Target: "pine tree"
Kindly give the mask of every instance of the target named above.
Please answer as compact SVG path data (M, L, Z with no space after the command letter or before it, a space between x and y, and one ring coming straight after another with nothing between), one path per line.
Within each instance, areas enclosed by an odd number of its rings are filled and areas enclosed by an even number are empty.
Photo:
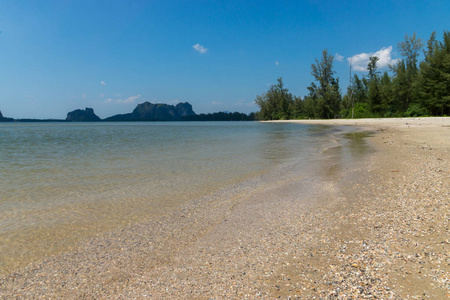
M381 104L381 108L382 112L386 114L387 112L387 116L392 116L397 110L397 108L394 103L393 92L392 82L387 72L384 72L380 80L380 90Z
M423 45L420 38L416 38L416 33L411 37L405 34L405 40L399 43L398 48L403 57L393 69L396 75L394 79L394 90L395 96L399 102L398 108L403 111L406 111L410 103L418 101L418 67L417 65L419 53Z
M268 92L262 95L256 97L255 102L260 108L260 110L258 114L258 118L264 120L270 120L291 119L291 112L290 108L293 106L294 102L292 94L288 92L288 89L284 88L284 84L281 77L280 77L277 84L270 87Z
M435 43L434 35L433 33L428 44L428 50L426 54L426 60L421 63L420 78L420 95L422 98L423 105L430 111L432 115L443 115L450 114L450 34L449 30L444 32L443 42Z
M339 116L341 97L339 89L339 79L334 77L335 71L334 73L333 66L334 56L325 49L322 53L322 57L320 61L316 58L315 62L317 63L311 65L311 73L318 84L317 86L313 81L308 89L310 93L309 97L314 101L315 112L315 117L326 119L335 118Z

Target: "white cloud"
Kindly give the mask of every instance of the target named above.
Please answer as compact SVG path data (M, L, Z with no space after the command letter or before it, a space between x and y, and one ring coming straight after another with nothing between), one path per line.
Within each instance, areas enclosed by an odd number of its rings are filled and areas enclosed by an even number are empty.
M174 100L172 100L166 101L167 104L171 104L175 105L181 102L183 102L177 99ZM155 102L158 102L156 99Z
M397 63L399 59L394 59L391 57L392 53L392 46L384 47L378 51L373 53L363 53L357 54L349 58L347 58L348 62L352 65L355 71L367 71L367 67L369 62L369 58L372 56L376 56L380 59L376 62L379 69L382 69Z
M337 53L336 52L335 57L336 60L341 62L342 60L343 62L344 56L341 55Z
M275 64L278 68L279 64L279 61L275 61Z
M208 49L201 45L197 43L198 44L196 44L192 46L194 49L202 54L205 54L208 50Z
M110 103L127 104L131 104L137 102L135 101L141 97L140 93L139 95L129 97L126 99L118 99L114 100L111 98L106 99L104 102L105 103Z
M100 81L100 84L104 86L106 85L105 81Z
M237 102L237 106L240 107L254 107L255 105L254 99L249 101L245 99L241 99Z
M82 94L82 99L86 99L86 94Z
M100 96L101 97L103 98L105 95L104 93L101 93Z
M131 103L136 103L134 102L142 96L139 94L140 95L132 96L122 101L120 102L122 103L126 103L124 104Z

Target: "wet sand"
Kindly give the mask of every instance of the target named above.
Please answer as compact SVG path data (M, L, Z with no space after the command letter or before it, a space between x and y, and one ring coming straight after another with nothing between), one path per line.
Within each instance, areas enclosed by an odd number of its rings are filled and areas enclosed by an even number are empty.
M450 190L450 118L425 118L415 119L305 121L310 124L351 125L373 133L370 138L354 132L343 145L349 149L331 149L312 171L305 174L295 174L295 170L271 173L244 183L223 194L218 193L197 201L156 220L98 236L63 254L51 257L0 277L0 298L69 299L74 298L127 299L131 298L172 299L272 298L329 299L374 298L389 299L446 299L450 292L450 236L448 227ZM344 156L353 150L359 159L350 160Z
M310 267L305 268L299 273L310 274L306 276L312 289L303 294L304 298L318 297L344 299L352 298L409 299L448 299L450 295L450 232L448 227L450 211L450 118L411 118L406 119L371 119L359 120L299 121L299 123L312 124L355 125L362 128L376 130L376 134L367 140L374 146L376 152L370 155L365 166L340 182L341 200L326 228L321 228L323 240L316 243L311 249Z

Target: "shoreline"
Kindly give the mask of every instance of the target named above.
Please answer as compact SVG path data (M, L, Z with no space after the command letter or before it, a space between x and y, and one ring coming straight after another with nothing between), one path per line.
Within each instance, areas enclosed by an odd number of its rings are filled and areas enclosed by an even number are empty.
M344 299L371 295L382 298L411 298L418 297L438 299L449 294L448 236L449 194L450 187L449 168L450 118L411 119L357 121L352 124L346 120L320 121L326 125L349 125L376 132L373 137L366 138L376 151L365 156L369 160L346 166L333 159L325 161L321 178L301 176L236 194L225 201L210 201L199 203L165 218L176 222L145 224L107 235L72 252L57 256L0 278L0 297L39 298L194 298L207 299L212 297L261 298L290 298L332 297ZM318 124L313 120L287 122ZM150 230L155 237L147 236Z
M375 135L366 139L375 148L375 152L369 155L367 163L361 170L354 170L355 174L341 181L341 200L334 213L334 220L329 225L332 229L323 229L327 238L323 241L317 243L312 249L320 255L309 263L315 266L326 265L319 272L306 268L305 273L309 273L315 282L311 292L303 295L307 299L314 296L346 299L372 295L379 298L422 299L444 299L450 297L450 234L448 226L450 211L450 118L434 118L367 119L347 120L306 120L282 121L292 123L349 126L376 131Z
M406 128L418 126L425 127L450 127L450 117L415 117L413 118L378 118L356 119L331 119L325 120L307 119L301 120L282 120L264 121L262 122L285 123L293 123L313 125L334 125L345 126L368 127L375 127L379 126L396 128L397 129L402 128Z

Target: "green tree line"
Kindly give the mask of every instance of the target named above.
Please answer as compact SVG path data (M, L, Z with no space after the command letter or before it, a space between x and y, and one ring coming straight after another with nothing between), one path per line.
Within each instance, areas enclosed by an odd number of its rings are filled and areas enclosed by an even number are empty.
M254 121L255 119L255 113L245 114L246 113L232 112L234 113L228 112L217 112L213 113L203 114L187 116L182 117L183 122L184 121Z
M404 41L399 43L398 47L401 57L396 64L390 66L390 72L379 73L377 63L379 58L375 56L370 57L367 69L367 75L361 76L354 74L347 89L346 93L342 95L338 80L333 69L334 56L326 50L322 50L322 56L311 65L311 74L314 80L308 88L309 94L302 99L291 94L284 84L282 78L277 79L277 84L271 86L267 92L256 97L255 102L260 109L256 114L256 118L262 120L303 119L307 118L314 119L349 118L436 116L450 115L450 31L444 31L442 41L436 40L436 32L432 33L425 48L420 38L415 35L410 36L406 35ZM422 50L424 55L423 62L418 60Z

